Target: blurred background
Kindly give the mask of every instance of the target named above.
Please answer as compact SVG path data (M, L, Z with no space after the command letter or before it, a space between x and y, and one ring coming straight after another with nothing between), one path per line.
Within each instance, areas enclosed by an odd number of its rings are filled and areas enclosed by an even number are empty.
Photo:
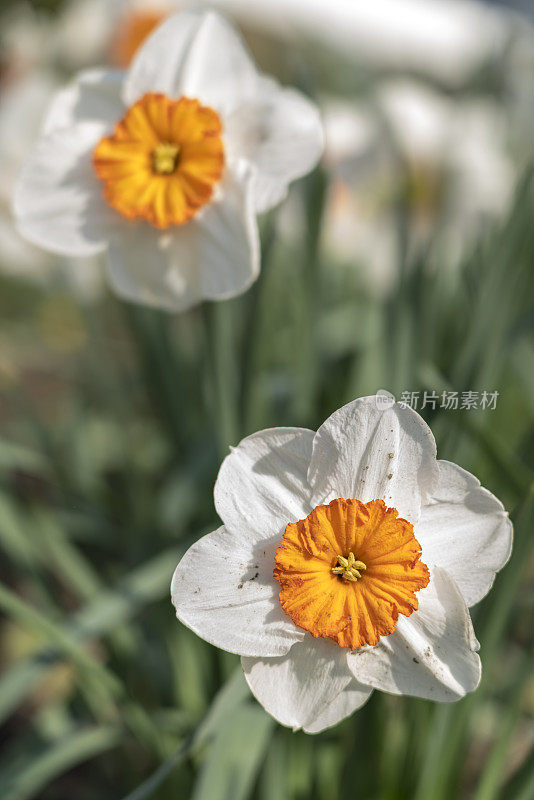
M257 284L243 297L175 316L123 303L111 295L98 260L68 261L39 251L18 238L9 205L15 176L35 138L51 95L78 70L94 65L124 68L147 33L167 14L193 3L144 0L10 3L2 3L0 34L0 548L4 583L0 588L0 716L2 736L0 791L1 800L179 800L337 800L354 797L360 800L534 800L534 560L533 539L534 413L534 37L528 1L507 8L457 0L306 0L217 0L213 4L236 21L262 69L310 94L322 109L326 132L325 157L316 172L293 186L286 201L262 220L263 271ZM191 542L218 526L212 499L214 479L229 445L257 429L283 424L315 428L345 401L386 388L421 412L436 434L439 454L471 471L504 502L516 525L515 553L487 598L472 610L484 669L479 691L452 706L375 693L365 707L342 724L315 737L278 727L249 694L236 657L216 650L176 622L168 593L174 565Z

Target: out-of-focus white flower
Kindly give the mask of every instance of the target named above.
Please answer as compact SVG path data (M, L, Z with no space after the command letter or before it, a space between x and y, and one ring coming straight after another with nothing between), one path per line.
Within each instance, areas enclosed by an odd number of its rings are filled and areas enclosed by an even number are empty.
M448 174L454 184L454 206L461 197L475 214L500 214L507 207L516 175L507 148L507 128L505 111L489 99L451 100L421 85L405 81L393 81L383 85L377 92L377 103L390 127L404 159L416 170L421 165L434 172Z
M215 506L224 526L197 541L186 553L174 573L171 591L178 618L205 640L241 656L246 679L258 700L282 724L314 733L337 723L364 703L374 688L446 702L457 700L478 686L481 667L468 608L485 596L511 553L512 526L500 502L471 475L450 462L436 460L436 446L430 429L416 412L401 404L381 402L384 398L364 397L336 411L316 432L295 428L267 429L244 439L223 462L215 487Z
M108 49L111 31L119 14L119 4L112 0L75 0L66 5L62 11L57 15L53 36L55 50L63 66L73 71L107 62Z
M323 160L330 176L323 221L322 240L327 253L357 270L360 281L367 291L378 296L388 295L398 275L397 257L398 246L394 220L386 211L389 196L385 196L385 187L391 195L391 184L398 172L391 153L391 146L375 116L363 103L359 105L345 101L328 99L324 102L323 117L325 132L325 150Z
M5 273L22 277L35 283L48 284L55 281L59 285L68 285L82 300L91 300L100 294L102 287L100 270L94 259L81 259L74 265L64 258L59 259L27 242L16 230L11 206L16 177L27 154L40 133L43 116L58 86L56 79L42 69L31 67L26 62L20 74L12 74L7 84L0 85L0 270Z
M73 0L58 17L54 35L55 50L60 54L62 63L74 71L90 66L105 64L120 68L128 67L136 52L153 30L172 14L198 4L186 0L113 0Z
M370 5L346 0L333 0L327 4L322 0L248 0L74 0L57 16L57 23L51 34L54 52L64 64L77 69L89 65L106 63L110 57L123 67L149 31L166 16L179 11L216 7L233 18L239 25L268 35L282 42L309 39L320 42L350 61L374 67L420 73L435 78L452 86L458 85L489 60L498 59L501 64L510 42L511 34L515 36L520 26L514 15L467 0L378 0Z
M166 17L185 7L199 5L192 0L85 0L75 0L64 5L53 17L34 14L29 7L19 8L3 16L1 38L2 46L9 72L39 65L47 69L56 69L72 74L85 68L106 65L123 68L127 67L136 51L146 38Z
M78 257L107 252L110 279L115 290L124 298L173 310L182 310L204 299L224 299L243 292L257 277L260 265L256 216L282 200L291 181L309 171L321 155L323 142L321 122L316 107L297 91L282 88L273 80L258 73L236 31L217 14L185 12L170 18L145 41L127 72L96 70L82 73L74 85L58 94L47 115L44 135L26 160L13 201L19 229L31 241L51 251Z
M509 130L504 109L489 100L454 100L413 80L382 81L376 88L372 106L346 103L342 112L338 104L326 103L324 117L326 141L325 162L330 166L333 179L326 209L324 235L326 247L338 257L362 264L371 287L379 293L391 289L397 272L396 204L401 197L409 213L412 238L416 245L426 244L436 235L435 248L441 264L454 265L489 223L499 219L509 207L517 177L517 168L508 150Z
M503 54L515 27L515 18L500 10L467 0L377 0L369 4L350 0L253 0L212 0L211 5L222 8L240 21L268 31L280 38L304 34L331 46L338 54L356 62L362 61L385 68L420 72L451 85L457 85L488 60Z
M345 178L350 179L353 172L358 173L363 166L365 170L373 146L378 147L380 143L376 137L376 122L366 110L353 103L340 99L327 99L323 104L325 128L325 149L322 162L331 173L343 173Z
M51 30L51 26L44 20L39 19L29 6L16 7L2 16L2 24L0 34L0 39L2 50L2 76L1 80L3 87L13 79L23 75L37 65L43 65L51 56L49 45Z

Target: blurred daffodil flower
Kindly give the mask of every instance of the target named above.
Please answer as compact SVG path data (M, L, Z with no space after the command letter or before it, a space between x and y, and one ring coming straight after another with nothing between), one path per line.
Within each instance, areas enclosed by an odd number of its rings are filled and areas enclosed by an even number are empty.
M295 427L265 430L244 439L223 462L215 487L215 505L224 525L190 547L175 571L171 591L178 618L207 641L242 656L242 666L250 688L262 705L282 724L314 733L332 726L361 706L374 688L446 702L457 700L478 686L482 667L468 608L486 596L499 569L505 564L511 551L512 527L502 504L471 475L453 463L436 460L436 445L430 429L415 411L392 400L385 408L376 396L358 399L335 412L316 432Z
M123 298L171 310L183 310L204 299L225 299L243 292L257 277L260 266L256 215L282 201L290 181L308 172L322 155L322 125L316 107L296 90L282 88L273 80L258 73L237 32L216 13L183 12L167 19L144 43L127 72L98 70L81 73L74 85L57 94L48 113L42 137L28 156L15 193L14 206L20 232L31 242L56 253L82 257L107 252L110 283Z
M109 61L120 67L128 66L133 55L147 34L166 17L179 11L214 8L228 16L254 37L271 40L286 48L308 43L321 46L356 66L365 65L382 70L399 70L430 77L450 87L457 87L488 62L495 59L501 70L507 51L524 27L524 21L506 10L466 0L376 0L371 5L350 0L258 0L95 0L72 0L59 12L57 25L49 32L50 48L67 68L77 68Z
M63 64L73 71L103 63L123 69L129 66L136 52L148 36L168 17L180 11L193 8L199 4L176 0L115 0L111 3L107 0L74 0L61 10L57 17L57 24L53 32L54 46Z
M428 271L443 264L451 274L491 224L504 218L511 206L513 191L520 169L509 148L510 130L504 109L490 99L452 99L418 81L391 78L376 83L372 102L326 101L324 105L325 159L332 178L326 206L323 236L326 249L339 260L358 264L370 289L378 294L388 293L395 285L398 272L398 205L402 204L408 221L410 254L423 250Z
M469 0L400 0L376 0L372 3L361 3L348 0L273 0L211 0L212 5L222 9L245 25L264 31L287 41L305 36L328 47L338 55L355 64L364 62L384 70L404 70L412 74L423 74L451 87L462 85L466 78L490 60L502 58L511 41L523 24L512 13Z

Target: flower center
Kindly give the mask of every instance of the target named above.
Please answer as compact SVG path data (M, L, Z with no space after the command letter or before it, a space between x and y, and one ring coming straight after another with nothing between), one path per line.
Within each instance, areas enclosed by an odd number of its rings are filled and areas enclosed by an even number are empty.
M362 577L360 570L366 570L367 568L365 563L356 559L353 552L350 552L346 558L340 555L337 556L337 565L331 569L331 573L339 575L344 581L355 581Z
M97 176L103 181L105 201L127 219L143 219L160 229L186 223L205 205L211 201L217 184L222 178L225 160L221 121L216 111L200 104L198 100L183 97L174 101L164 95L148 93L128 109L123 119L118 122L112 135L102 139L94 150L93 163Z
M418 608L417 592L429 583L429 568L420 560L421 547L415 538L412 525L378 499L363 503L356 499L339 499L316 507L305 519L287 525L281 543L276 552L274 576L281 586L279 596L282 607L298 626L308 631L315 637L330 638L341 646L355 649L364 645L373 645L394 631L399 614L408 616Z
M153 171L158 174L172 174L176 169L178 162L178 158L180 151L180 146L177 144L161 142L155 146L152 152Z

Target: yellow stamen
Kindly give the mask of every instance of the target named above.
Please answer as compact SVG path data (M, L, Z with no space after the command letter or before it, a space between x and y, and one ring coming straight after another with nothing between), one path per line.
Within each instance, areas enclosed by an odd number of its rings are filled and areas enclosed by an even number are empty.
M344 580L353 582L361 578L361 574L360 570L366 570L367 568L364 562L356 559L353 552L350 552L347 558L340 555L337 556L337 565L331 569L331 572L340 576Z
M152 152L152 161L153 169L156 174L172 174L176 169L178 163L178 159L180 151L180 146L172 143L162 142L155 146Z

